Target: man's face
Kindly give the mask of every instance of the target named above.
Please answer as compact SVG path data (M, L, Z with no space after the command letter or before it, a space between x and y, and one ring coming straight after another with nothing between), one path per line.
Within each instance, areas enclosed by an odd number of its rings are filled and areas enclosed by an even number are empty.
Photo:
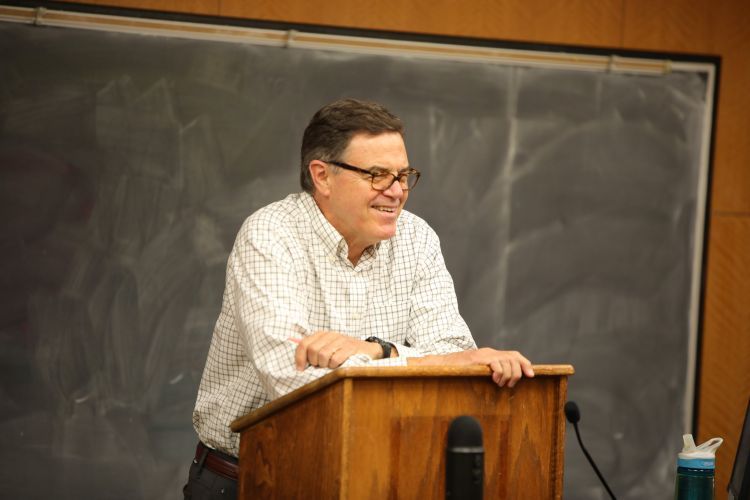
M357 260L364 249L380 241L388 239L395 235L398 217L408 197L408 191L404 191L398 182L394 182L389 188L381 192L372 188L370 176L357 172L340 169L328 164L329 174L328 190L321 208L327 219L344 237L349 247L349 257ZM403 138L399 133L384 133L379 135L359 134L353 136L340 161L367 170L375 168L385 169L395 174L408 167L408 159Z

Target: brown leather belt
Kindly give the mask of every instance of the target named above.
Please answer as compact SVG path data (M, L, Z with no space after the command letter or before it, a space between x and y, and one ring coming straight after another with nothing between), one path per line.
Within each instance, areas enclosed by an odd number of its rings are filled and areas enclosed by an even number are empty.
M194 462L199 464L202 459L205 468L228 479L237 480L239 467L237 463L224 456L220 453L206 446L202 442L198 442Z

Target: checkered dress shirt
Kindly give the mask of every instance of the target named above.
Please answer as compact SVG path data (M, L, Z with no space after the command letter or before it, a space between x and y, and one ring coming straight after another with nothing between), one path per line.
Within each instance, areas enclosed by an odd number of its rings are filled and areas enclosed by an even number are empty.
M232 421L301 386L328 373L331 369L308 366L302 373L295 369L294 353L297 346L289 337L301 338L320 330L332 330L360 339L375 335L396 345L399 357L374 361L364 354L352 356L343 366L381 365L405 365L408 357L455 352L476 347L469 330L459 313L453 283L444 263L437 235L422 219L404 210L399 217L395 236L367 249L355 267L347 258L348 249L345 240L324 217L311 195L299 192L261 209L247 219L240 230L228 260L222 310L216 323L193 415L193 424L201 440L210 447L238 456L240 437L228 428Z

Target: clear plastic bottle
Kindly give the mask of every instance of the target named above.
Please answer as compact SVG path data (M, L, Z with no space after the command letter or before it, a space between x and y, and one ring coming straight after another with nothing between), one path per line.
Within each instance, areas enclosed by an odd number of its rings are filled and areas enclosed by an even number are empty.
M683 438L684 446L682 451L678 455L674 500L714 500L715 451L723 442L723 438L713 438L696 447L692 434L684 434Z

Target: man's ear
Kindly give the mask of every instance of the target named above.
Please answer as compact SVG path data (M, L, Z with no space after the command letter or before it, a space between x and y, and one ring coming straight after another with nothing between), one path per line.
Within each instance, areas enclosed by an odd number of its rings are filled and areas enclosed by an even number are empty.
M319 193L324 196L328 196L330 192L329 184L330 176L330 172L325 162L318 160L312 160L308 166L315 189Z

